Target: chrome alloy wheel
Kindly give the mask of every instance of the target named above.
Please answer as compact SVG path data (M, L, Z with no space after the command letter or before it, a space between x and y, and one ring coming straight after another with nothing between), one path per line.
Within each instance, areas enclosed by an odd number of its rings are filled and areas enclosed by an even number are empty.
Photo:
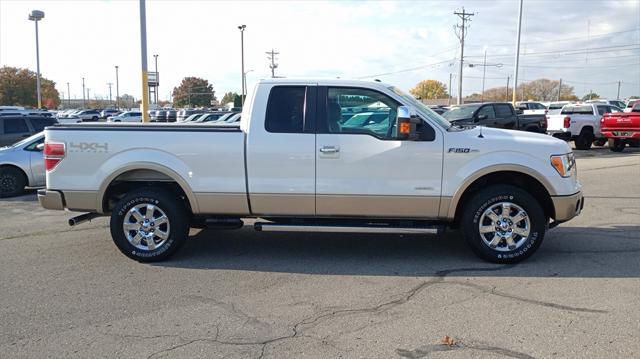
M138 249L151 251L161 247L165 244L169 237L170 231L170 225L169 220L164 211L160 208L152 204L144 203L135 206L130 209L124 217L123 228L126 237L130 244Z
M525 210L513 203L509 202L499 202L486 209L482 215L479 222L479 232L485 244L492 249L503 252L516 250L523 245L530 233L531 226L529 217Z

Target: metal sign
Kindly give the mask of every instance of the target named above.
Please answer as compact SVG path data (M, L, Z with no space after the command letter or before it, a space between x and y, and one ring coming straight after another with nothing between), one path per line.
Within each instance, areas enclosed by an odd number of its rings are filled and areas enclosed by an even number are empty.
M152 87L157 86L159 86L159 73L157 72L148 72L148 86Z

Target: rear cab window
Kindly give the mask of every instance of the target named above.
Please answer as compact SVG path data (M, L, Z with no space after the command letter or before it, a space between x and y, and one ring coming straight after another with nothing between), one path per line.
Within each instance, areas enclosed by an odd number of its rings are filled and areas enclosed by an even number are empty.
M505 118L513 116L514 114L511 106L507 104L494 104L496 116L498 118Z
M274 133L300 133L304 132L305 115L304 117L306 92L307 86L276 86L271 89L268 100L265 121L265 127L266 131Z
M584 105L580 106L566 106L562 108L561 114L570 114L568 115L574 114L593 115L593 106L589 105Z

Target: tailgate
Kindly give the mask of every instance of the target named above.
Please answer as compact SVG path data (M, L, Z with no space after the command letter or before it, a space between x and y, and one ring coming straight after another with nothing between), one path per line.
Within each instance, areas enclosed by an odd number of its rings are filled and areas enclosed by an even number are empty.
M559 132L564 130L565 129L564 125L564 121L565 115L550 115L552 116L547 116L547 131L554 131Z
M608 114L602 118L605 120L602 124L603 129L630 129L640 130L640 113L616 113L614 114Z

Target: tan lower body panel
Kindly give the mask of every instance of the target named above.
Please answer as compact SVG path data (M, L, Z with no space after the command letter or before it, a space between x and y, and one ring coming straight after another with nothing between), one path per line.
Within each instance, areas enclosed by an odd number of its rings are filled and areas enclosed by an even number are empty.
M452 197L442 197L441 200L440 204L439 217L451 220L453 220L455 215L455 208L453 212L451 212L450 208L452 201Z
M318 195L316 202L317 216L348 216L369 217L392 218L424 218L433 219L438 218L440 207L440 197L412 196L384 196L362 195Z
M69 191L65 190L62 191L66 207L67 208L72 211L87 212L102 212L101 204L98 203L97 195L97 191Z
M315 196L312 194L250 194L251 209L253 214L264 215L290 215L294 216L298 215L303 216L315 215Z
M247 195L244 193L194 193L201 214L217 214L240 215L249 215L249 210L247 202Z

